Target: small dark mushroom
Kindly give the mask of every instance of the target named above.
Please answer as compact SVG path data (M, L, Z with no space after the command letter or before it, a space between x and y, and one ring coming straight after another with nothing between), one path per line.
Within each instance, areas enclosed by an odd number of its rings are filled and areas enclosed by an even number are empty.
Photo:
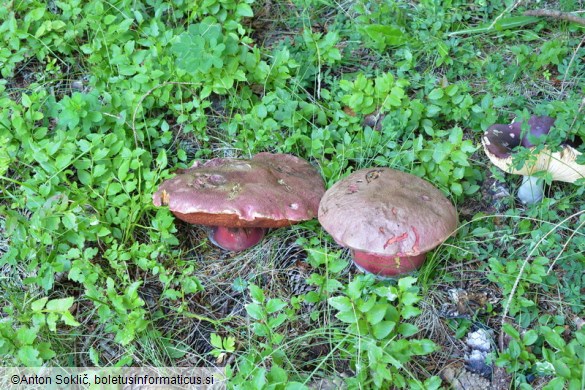
M211 226L210 240L223 249L235 251L243 250L258 243L263 237L267 228L283 227L314 218L317 214L319 201L325 190L324 182L314 167L304 160L291 155L282 154L260 153L249 160L216 158L203 163L199 163L161 184L158 190L153 196L153 202L156 206L167 205L176 217L190 223Z
M509 125L499 124L492 125L485 133L481 140L486 154L492 163L507 173L521 175L523 176L523 182L518 191L518 196L523 203L530 204L540 201L544 194L543 184L534 177L534 173L544 171L549 172L556 181L572 182L585 177L585 166L576 163L576 159L581 153L569 145L564 145L560 151L552 152L545 147L533 160L527 162L519 169L514 169L512 154L514 147L523 146L529 148L535 146L529 139L535 137L539 138L548 134L554 124L554 119L547 116L533 116L528 120L529 130L526 134L521 135L522 122L515 122Z
M370 114L365 116L362 124L365 128L367 126L377 131L381 131L382 129L382 123L385 117L385 115L376 110Z
M485 133L483 139L487 152L499 158L506 158L510 157L514 148L521 145L528 148L535 145L529 139L533 137L539 138L547 135L554 124L554 119L547 116L532 116L528 121L529 128L527 133L522 134L522 128L523 122L514 122L508 125L504 124L495 124L489 127Z

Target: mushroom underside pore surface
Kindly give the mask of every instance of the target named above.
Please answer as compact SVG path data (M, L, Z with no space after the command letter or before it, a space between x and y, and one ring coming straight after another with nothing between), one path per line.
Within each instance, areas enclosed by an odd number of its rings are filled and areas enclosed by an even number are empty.
M394 277L413 271L421 266L424 261L426 253L440 244L452 234L457 225L457 214L454 206L440 191L431 184L415 176L389 168L371 168L356 171L332 186L322 198L319 208L319 220L324 229L341 245L351 249L354 263L362 269L383 277Z

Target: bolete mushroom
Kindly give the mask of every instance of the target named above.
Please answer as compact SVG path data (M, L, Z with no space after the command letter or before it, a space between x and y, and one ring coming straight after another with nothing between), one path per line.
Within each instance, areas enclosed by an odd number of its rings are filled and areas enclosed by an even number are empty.
M258 243L263 238L267 228L283 227L314 218L317 214L319 202L325 191L324 181L314 167L304 160L291 155L266 153L259 153L249 160L237 159L216 158L203 163L197 163L174 177L162 183L153 197L153 203L157 206L168 205L170 210L177 218L190 223L211 226L210 240L219 247L227 250L238 251L246 249Z
M448 238L457 227L457 213L452 203L434 186L421 178L389 168L370 168L356 171L332 186L324 195L319 206L318 219L322 226L334 239L340 245L351 249L354 263L362 270L384 277L393 277L416 270L423 264L427 253Z
M537 172L549 172L553 180L573 183L580 178L585 178L585 166L577 164L576 159L582 153L569 145L563 145L560 151L553 152L545 146L533 159L525 162L523 166L518 169L514 167L512 153L514 149L519 146L530 148L535 145L530 141L531 136L539 138L548 134L554 123L554 119L547 116L532 116L527 123L529 128L527 134L522 134L522 121L514 122L508 125L502 124L496 124L489 127L482 138L482 143L486 154L492 163L504 171L511 174L523 175L523 181L518 191L518 197L524 204L532 204L541 200L544 194L543 183L533 175Z

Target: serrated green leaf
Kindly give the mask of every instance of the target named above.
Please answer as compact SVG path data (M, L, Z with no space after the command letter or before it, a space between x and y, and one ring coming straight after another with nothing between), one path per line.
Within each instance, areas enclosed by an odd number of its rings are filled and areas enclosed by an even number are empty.
M359 277L354 279L347 284L347 296L353 300L357 300L361 297L363 286L364 283L362 278Z
M65 324L71 326L78 326L81 324L77 321L76 321L72 314L68 312L66 312L62 314L61 319L64 323Z
M234 352L235 350L235 338L231 336L230 336L223 339L223 347L225 351L230 352Z
M37 312L35 311L39 311L43 309L45 305L48 300L48 297L43 297L31 303L31 310Z
M27 14L25 18L25 20L30 21L37 21L41 19L44 15L46 11L46 7L42 6L44 7L39 7L34 9Z
M268 314L271 314L281 310L282 309L288 304L282 300L277 298L274 298L269 300L266 304L266 310Z
M21 95L21 103L23 106L28 108L29 107L32 105L32 102L28 94L24 93L22 94Z
M222 340L222 338L218 335L215 333L211 333L210 336L210 342L212 346L219 349L223 349Z
M105 165L106 164L96 164L98 165L94 166L92 173L93 178L98 178L108 171Z
M370 311L376 303L376 301L375 297L370 297L366 299L359 299L356 304L356 309L363 313Z
M56 329L57 321L59 318L58 314L54 312L53 312L46 314L46 322L48 327L52 332L56 332Z
M109 14L103 18L103 21L105 25L109 25L113 23L116 19L117 17L113 15Z
M385 100L385 106L395 107L399 107L400 106L405 95L405 92L403 88L397 86L393 86L390 92L390 93Z
M383 49L388 46L396 46L404 44L407 40L404 34L400 28L392 26L379 24L370 24L364 27L363 26L363 30L376 44L376 48Z
M366 319L370 324L374 325L378 323L383 320L387 310L388 304L386 303L381 302L376 304L373 308L366 313Z
M266 369L262 367L263 368L255 368L251 375L250 381L251 389L263 389L266 384Z
M178 359L183 357L187 354L186 346L179 344L174 344L170 342L164 342L163 344L165 352L170 358L174 359Z
M51 344L48 342L42 342L35 346L39 353L39 357L45 361L51 359L56 356L56 352L51 349Z
M442 88L435 88L429 93L428 98L432 100L437 100L441 99L444 95L444 92Z
M392 332L394 331L396 324L395 322L391 321L381 321L373 326L372 329L372 333L375 338L379 340L384 339Z
M59 31L63 30L66 25L65 22L64 22L60 20L56 20L51 22L51 29L54 31Z
M401 309L401 314L404 319L409 319L416 316L420 315L421 311L419 308L413 306L407 305Z
M555 369L555 371L558 375L567 379L571 379L571 371L567 364L563 361L559 359L556 359L552 362Z
M29 345L19 348L17 353L18 359L22 362L24 366L31 367L39 367L43 364L42 359L39 358L39 351L35 348Z
M265 296L263 290L254 284L250 284L248 288L250 292L252 299L259 303L263 303L265 300Z
M260 323L253 323L252 329L253 329L254 334L261 337L265 337L269 335L270 331L269 333L268 327L264 324Z
M336 314L336 317L343 322L352 324L357 322L357 318L355 312L353 311L340 311L340 312Z
M445 160L450 154L452 149L452 145L448 143L444 142L442 143L438 143L434 145L432 158L435 163L439 164Z
M134 328L127 327L125 328L117 330L114 340L122 345L127 345L134 340L135 337L135 333Z
M332 297L328 299L329 304L340 312L351 311L353 312L353 305L351 301L348 297L344 296L335 296L337 297Z
M276 384L279 383L286 383L288 379L288 376L285 370L275 364L273 364L270 371L267 375L267 378L270 379L270 383Z
M428 104L425 108L426 111L426 115L431 118L436 116L441 110L441 107L438 106L433 104Z
M93 347L90 347L89 352L89 356L90 360L95 367L100 366L100 355L98 351Z
M46 310L50 312L63 312L69 310L69 308L73 305L74 299L73 297L68 297L66 298L54 299L47 302L46 306Z
M397 330L402 336L406 338L411 336L417 333L418 329L415 325L407 323L402 323L398 326Z
M542 390L554 390L565 389L565 380L562 378L553 378L549 383L542 387Z
M179 40L172 47L172 51L176 56L176 62L178 67L192 73L207 73L213 68L221 69L224 65L223 54L226 49L226 41L230 47L228 51L237 50L237 43L230 37L224 37L220 24L205 22L189 26L188 31L180 35Z
M255 303L253 303L245 305L246 310L249 316L253 318L253 319L260 320L265 318L265 314L263 309L260 305Z
M338 273L345 269L348 265L348 261L343 259L335 258L331 259L328 263L328 271L332 273Z
M236 14L237 16L246 17L253 17L254 15L253 11L250 5L245 3L239 3L237 6L236 10Z
M126 178L129 172L130 160L124 160L120 165L117 172L117 176L120 181L124 181Z
M507 351L513 359L517 359L520 355L523 349L518 341L514 340L511 340L508 345Z
M419 340L412 340L411 343L412 352L416 353L418 355L426 355L431 353L437 350L437 346L433 341L426 339L423 339Z
M409 276L401 278L400 278L398 282L398 287L400 291L406 291L412 287L416 282L417 278Z
M523 343L527 346L529 346L535 343L538 338L538 333L533 329L526 331L522 337Z
M16 333L16 339L20 345L29 345L33 343L37 337L38 331L37 329L25 327L21 327Z
M558 350L562 350L566 345L566 343L560 335L552 330L551 328L542 326L544 327L540 328L546 342L554 348Z
M441 387L442 381L440 377L438 376L432 376L430 377L424 381L424 386L423 388L427 390L437 390Z
M408 306L412 305L420 301L421 297L417 294L416 293L407 291L408 292L404 292L401 296L401 300L400 301L403 305Z
M505 333L517 340L521 339L520 338L520 335L518 331L510 324L509 323L505 323L503 326L503 331L504 329ZM502 264L495 259L491 259L489 260L495 260L493 261L500 265Z

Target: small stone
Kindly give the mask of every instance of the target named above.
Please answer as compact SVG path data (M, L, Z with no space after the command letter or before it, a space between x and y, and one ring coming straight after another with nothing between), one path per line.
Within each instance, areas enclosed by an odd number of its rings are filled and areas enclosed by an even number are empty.
M491 349L491 337L488 331L481 328L473 332L468 333L466 340L466 344L472 349L481 351L485 352L489 352Z

